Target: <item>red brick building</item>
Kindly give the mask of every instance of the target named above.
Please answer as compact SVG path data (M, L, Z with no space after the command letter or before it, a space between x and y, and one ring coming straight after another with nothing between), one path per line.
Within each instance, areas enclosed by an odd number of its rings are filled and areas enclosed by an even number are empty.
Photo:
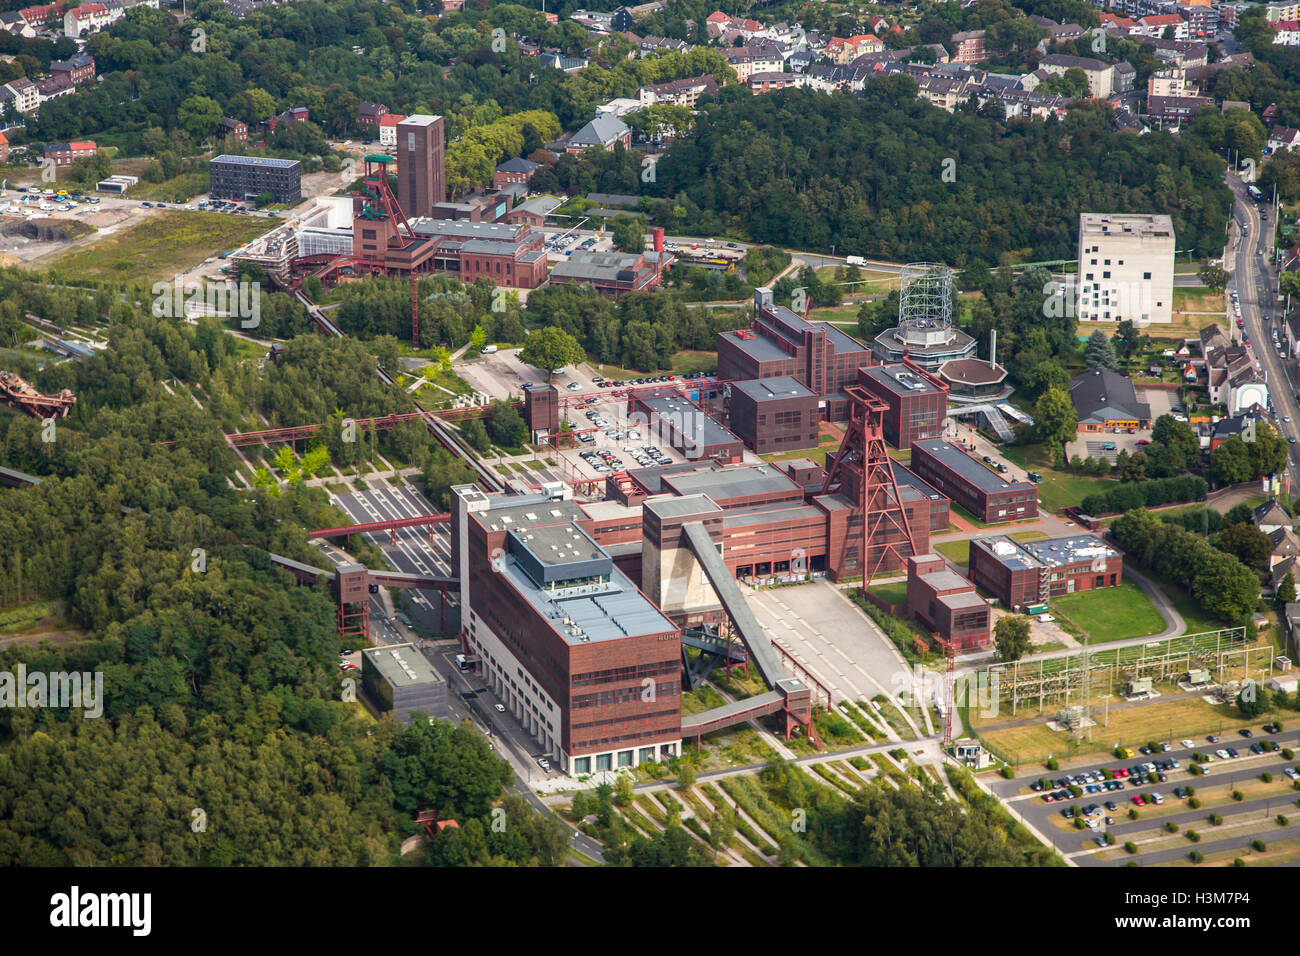
M1087 590L1118 585L1122 578L1122 555L1094 536L1089 535L1025 542L1017 542L1005 534L971 539L969 551L969 574L972 581L989 592L1007 608L1014 609L1047 604L1051 598Z
M69 166L78 159L92 157L97 154L97 144L93 141L74 141L67 143L52 143L44 146L44 155L46 159L52 159L56 166Z
M908 557L907 610L927 629L938 634L945 641L951 641L960 650L974 649L987 646L990 635L990 608L987 601L980 597L972 583L950 569L942 557L933 553Z
M1037 517L1037 487L1029 482L1010 482L956 445L940 438L913 441L910 467L912 472L968 511L980 522L995 523Z
M681 754L681 631L642 594L590 535L591 520L572 502L539 495L509 496L488 495L471 485L453 487L452 562L460 581L464 648L492 689L563 772L574 776L635 766Z
M816 447L818 443L820 415L817 396L793 378L785 377L758 379L732 383L728 405L728 422L731 429L749 448L759 454L764 454Z
M942 437L948 404L948 389L945 383L905 358L902 363L858 368L858 383L889 406L883 417L884 439L900 450L911 448L913 441Z

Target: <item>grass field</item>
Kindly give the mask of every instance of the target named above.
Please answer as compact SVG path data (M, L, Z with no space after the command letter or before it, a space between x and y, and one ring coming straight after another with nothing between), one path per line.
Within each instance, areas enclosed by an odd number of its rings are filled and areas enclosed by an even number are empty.
M1085 591L1053 598L1050 603L1054 614L1067 619L1081 629L1095 643L1159 634L1165 627L1164 620L1149 598L1135 582L1123 577L1118 586Z
M1052 457L1044 445L1026 445L1022 446L1005 446L1000 450L1007 460L1023 468L1039 472L1043 479L1038 485L1038 496L1042 510L1053 512L1065 507L1079 505L1085 497L1095 492L1106 492L1116 483L1111 479L1077 475L1052 470Z
M891 604L906 604L907 584L906 579L901 579L872 585L871 591L882 599Z
M197 265L216 252L228 251L273 228L274 224L264 219L169 209L151 216L136 225L42 264L78 278L123 280L146 284L172 277Z
M1174 700L1161 700L1120 710L1111 710L1107 716L1103 702L1093 699L1093 713L1098 725L1090 729L1091 740L1085 739L1077 748L1069 749L1066 734L1049 730L1045 722L1049 715L1046 711L1041 722L979 733L981 737L1002 752L1023 762L1044 761L1050 753L1058 757L1109 752L1116 743L1137 746L1152 740L1203 736L1210 733L1231 732L1246 726L1259 727L1265 718L1243 719L1235 707L1209 704L1199 697L1187 697ZM971 716L976 725L1007 720L1008 714L988 721L972 709Z

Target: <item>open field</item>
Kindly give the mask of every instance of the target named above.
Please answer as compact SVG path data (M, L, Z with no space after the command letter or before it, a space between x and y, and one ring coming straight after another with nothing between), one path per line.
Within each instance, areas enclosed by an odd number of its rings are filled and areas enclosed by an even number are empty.
M1064 618L1081 629L1093 643L1140 637L1161 633L1165 627L1164 620L1145 592L1131 579L1122 578L1118 586L1089 590L1054 598L1050 602L1054 614Z
M1052 467L1052 457L1043 445L1026 445L1022 446L1004 446L1001 450L1002 455L1009 461L1023 468L1040 472L1043 479L1038 485L1038 496L1042 510L1053 512L1065 507L1079 505L1086 496L1095 492L1106 492L1116 483L1111 479L1078 475L1056 471Z
M1203 736L1210 733L1232 732L1242 727L1258 727L1265 718L1243 718L1235 707L1210 704L1197 696L1154 702L1106 713L1105 702L1093 699L1093 713L1098 725L1085 731L1085 740L1071 748L1066 734L1049 730L1045 722L1050 714L1044 713L1042 720L1031 724L979 733L980 737L1003 753L1024 763L1046 760L1050 753L1058 757L1109 752L1118 743L1136 746L1151 740ZM1008 719L1009 714L989 720L972 710L971 716L978 733L980 723L994 723Z
M907 583L906 578L879 583L873 583L871 587L872 592L888 603L897 605L906 603Z
M49 261L48 265L69 275L92 279L115 279L148 284L160 280L166 280L199 264L214 253L228 251L273 228L273 224L262 218L242 217L169 209L152 216L129 228Z

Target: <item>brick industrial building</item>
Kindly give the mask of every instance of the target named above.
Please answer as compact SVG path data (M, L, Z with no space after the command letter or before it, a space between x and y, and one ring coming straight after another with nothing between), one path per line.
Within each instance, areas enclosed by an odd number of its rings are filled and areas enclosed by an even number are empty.
M301 163L296 160L230 155L217 156L209 162L211 198L241 201L269 192L277 203L295 202L301 198Z
M947 413L948 388L945 383L905 358L903 363L863 367L858 369L858 383L889 405L883 419L884 438L900 450L910 448L915 441L942 437Z
M990 634L990 608L987 601L980 597L972 583L948 568L943 558L935 553L908 557L907 610L926 628L940 635L943 640L953 642L957 649L974 649L987 646Z
M737 381L790 376L817 396L821 418L825 420L842 420L847 417L848 401L842 388L857 382L858 367L869 364L870 351L828 322L808 322L789 309L774 304L772 290L758 287L754 294L754 319L751 329L717 333L718 378Z
M1119 585L1122 577L1122 555L1094 536L1084 535L1019 543L1005 534L971 539L969 553L969 574L972 581L989 592L1008 608L1024 608L1046 604L1050 598L1080 591Z
M732 383L728 408L730 429L755 453L764 454L816 447L818 442L820 416L817 396L790 375Z
M593 523L574 502L541 496L490 496L471 485L453 487L453 566L459 569L465 645L491 687L564 773L579 775L631 766L679 755L681 739L681 632L628 578L583 527Z
M910 468L915 474L971 513L978 520L985 523L1005 522L1035 517L1038 513L1036 486L1027 482L1008 481L957 446L943 439L928 439L913 442Z
M651 431L659 434L661 439L690 459L715 459L725 462L739 461L743 456L743 444L738 437L720 424L695 404L683 398L673 389L634 392L628 399L628 416L639 416Z
M399 204L408 218L432 216L436 205L447 200L444 176L444 117L425 114L409 115L396 125L397 195Z

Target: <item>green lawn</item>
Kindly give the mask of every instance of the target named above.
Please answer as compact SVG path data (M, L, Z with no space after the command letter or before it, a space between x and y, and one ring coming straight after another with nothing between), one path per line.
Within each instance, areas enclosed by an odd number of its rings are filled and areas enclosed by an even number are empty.
M1051 467L1052 461L1047 449L1041 445L1004 446L1001 451L1004 457L1023 468L1039 472L1043 479L1038 485L1038 494L1041 510L1053 512L1069 506L1077 506L1091 493L1108 491L1115 483L1113 479L1077 475L1056 471Z
M906 579L902 579L881 583L872 583L871 591L886 602L897 605L906 603L907 583Z
M275 224L264 219L169 209L152 215L127 229L58 256L51 261L41 260L41 264L81 279L108 279L147 284L172 277L197 265L216 252L226 252L273 228Z
M1070 621L1082 629L1094 643L1158 634L1164 630L1165 624L1159 612L1138 585L1129 579L1123 578L1118 586L1086 591L1051 599L1053 613Z

